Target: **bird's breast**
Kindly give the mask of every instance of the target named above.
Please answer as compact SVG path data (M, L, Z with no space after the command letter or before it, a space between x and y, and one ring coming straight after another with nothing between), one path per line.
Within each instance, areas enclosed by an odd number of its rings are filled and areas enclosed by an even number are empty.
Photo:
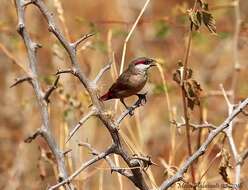
M131 86L138 91L139 91L144 87L147 80L147 75L143 75L140 74L136 75L132 75L129 80Z

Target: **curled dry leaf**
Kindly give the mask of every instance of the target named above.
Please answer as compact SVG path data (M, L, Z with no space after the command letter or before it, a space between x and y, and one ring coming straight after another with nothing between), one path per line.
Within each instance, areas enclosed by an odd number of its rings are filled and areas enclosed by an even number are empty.
M200 85L196 80L192 79L193 73L192 69L188 68L187 69L184 81L183 78L183 67L180 63L178 68L173 75L173 80L177 82L179 85L183 85L186 93L187 103L188 101L188 107L192 110L193 110L195 105L200 105L200 100L202 89Z
M184 89L186 93L187 98L188 106L191 110L193 110L195 105L200 105L200 96L202 89L200 85L196 80L190 79L191 80L187 80L184 85Z
M215 20L213 16L209 11L208 6L208 4L200 0L198 0L198 5L197 9L193 10L192 9L188 10L188 15L189 15L191 31L196 31L200 29L202 22L204 23L204 24L208 29L211 33L216 34L216 24Z
M200 27L202 22L202 16L200 12L201 11L196 11L196 12L191 9L187 12L189 13L189 17L191 24L191 28L192 32L193 30L197 31Z
M206 11L202 11L202 19L204 24L208 29L210 32L216 34L216 23L214 18L211 13L210 13Z
M227 168L232 168L232 167L230 163L230 158L231 158L230 154L227 150L223 148L221 152L221 158L222 156L219 168L219 173L222 177L222 178L226 183L230 184L230 178L228 177Z

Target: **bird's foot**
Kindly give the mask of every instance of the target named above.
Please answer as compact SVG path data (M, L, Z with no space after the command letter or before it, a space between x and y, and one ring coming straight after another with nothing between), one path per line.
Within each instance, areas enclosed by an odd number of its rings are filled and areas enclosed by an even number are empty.
M134 111L133 107L127 107L128 113L131 117L132 116L134 115Z
M134 111L132 107L129 107L128 109L130 117L131 116L135 115L134 114Z
M138 102L139 100L139 106L143 105L147 102L147 97L146 99L147 92L143 94L137 94L137 95L139 99ZM143 103L144 101L144 104Z

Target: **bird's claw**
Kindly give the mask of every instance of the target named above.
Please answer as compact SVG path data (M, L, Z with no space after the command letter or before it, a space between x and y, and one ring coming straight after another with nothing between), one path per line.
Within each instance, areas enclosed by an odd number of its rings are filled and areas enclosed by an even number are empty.
M147 100L146 96L147 94L147 92L143 94L137 94L137 95L139 99L139 105L142 105L146 104ZM144 104L143 103L144 101Z
M128 109L128 114L131 116L135 115L134 114L134 109L131 107L126 108Z

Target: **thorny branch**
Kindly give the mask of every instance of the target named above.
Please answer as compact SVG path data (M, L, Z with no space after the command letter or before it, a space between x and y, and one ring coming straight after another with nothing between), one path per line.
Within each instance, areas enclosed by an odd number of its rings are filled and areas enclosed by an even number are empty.
M216 129L216 126L212 124L208 123L199 124L189 123L189 126L193 128L193 130L195 130L205 128L212 129ZM178 121L173 120L173 121L170 122L178 128L184 127L186 126L185 122L181 123L176 122Z
M108 164L109 165L111 169L111 174L114 170L114 172L117 172L124 176L129 177L127 178L131 178L132 176L132 174L126 169L121 168L117 167L109 156L106 156L105 159ZM100 152L95 149L88 143L82 143L82 142L77 145L82 146L83 146L89 149L92 153L92 154L96 156L100 154Z
M29 34L26 29L24 13L25 11L26 2L23 0L17 0L15 1L18 17L18 25L17 30L23 39L28 54L30 73L32 80L28 78L28 81L30 81L33 87L40 108L42 120L42 127L31 137L35 138L37 135L41 135L46 141L56 159L58 169L59 173L59 179L57 180L61 181L67 178L67 172L65 166L64 156L62 152L59 148L53 136L51 130L50 121L48 110L48 106L46 101L44 101L43 96L44 93L40 86L40 83L38 79L38 73L37 68L38 62L36 56L37 49L41 47L34 41L33 42ZM71 189L75 188L69 183L64 186L67 190Z
M231 113L227 118L220 126L215 129L211 131L206 139L202 144L199 149L192 154L184 163L176 173L175 175L168 179L164 181L158 190L163 190L167 189L173 185L175 183L183 178L184 173L186 173L186 172L192 163L199 157L204 154L207 149L207 148L212 141L217 135L230 126L230 124L235 118L238 114L242 112L242 108L243 109L248 106L248 98L247 98L239 104Z
M81 165L79 169L78 169L71 175L64 180L59 183L58 183L55 185L50 187L49 190L53 190L59 188L61 186L71 182L74 178L78 176L80 173L91 165L95 163L100 160L107 158L105 157L107 156L113 152L114 146L110 146L107 150L94 156L94 157Z
M72 43L67 40L64 36L54 20L53 15L42 0L33 0L26 4L24 0L16 0L16 5L18 13L19 22L18 23L18 30L24 40L28 53L30 64L30 68L32 71L32 82L40 107L42 115L43 125L34 135L29 138L30 141L34 139L37 135L41 135L47 141L56 159L60 175L59 183L51 187L50 189L55 189L63 185L64 187L72 189L71 181L77 176L86 168L98 161L106 158L110 154L114 153L121 157L131 170L127 174L127 171L113 167L113 161L107 161L113 170L129 178L139 189L148 190L148 186L142 174L142 169L138 167L140 162L135 162L133 157L129 154L123 146L122 141L117 128L123 118L129 114L125 112L115 123L106 113L106 111L98 97L97 90L97 83L105 72L110 68L110 65L105 66L99 73L94 80L88 79L80 67L76 56L76 52L78 45L94 34L89 34ZM73 174L68 177L65 167L63 151L60 151L58 146L55 141L50 130L48 107L49 97L56 88L59 76L52 87L45 93L41 89L38 79L36 52L39 46L33 42L25 28L24 15L24 8L31 4L36 5L47 21L49 31L53 33L68 53L71 61L71 68L62 71L60 70L55 74L59 75L63 73L70 73L77 77L88 92L92 102L92 111L86 117L82 119L78 126L73 130L69 138L75 133L82 123L84 123L90 116L94 115L100 119L107 129L112 137L113 143L107 150L94 156L91 160L82 164L80 168L76 170ZM133 110L142 104L138 102L138 104L134 105Z

